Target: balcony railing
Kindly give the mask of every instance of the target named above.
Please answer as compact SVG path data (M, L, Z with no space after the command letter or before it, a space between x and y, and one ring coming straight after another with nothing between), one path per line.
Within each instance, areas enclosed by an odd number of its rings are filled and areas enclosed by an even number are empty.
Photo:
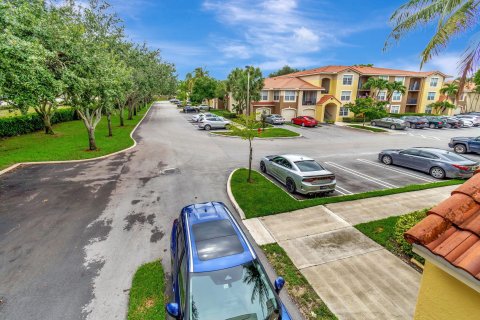
M418 100L419 99L407 99L407 100L406 104L409 105L416 105Z
M413 83L415 84L411 84L408 89L410 91L419 91L420 87L420 84L418 83Z
M302 100L302 105L316 105L316 101L308 100Z

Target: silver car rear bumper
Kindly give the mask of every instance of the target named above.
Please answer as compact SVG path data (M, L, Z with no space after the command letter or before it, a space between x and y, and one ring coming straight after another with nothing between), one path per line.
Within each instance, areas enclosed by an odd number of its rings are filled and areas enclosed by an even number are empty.
M307 183L301 183L300 187L297 191L298 193L303 194L308 194L323 193L328 192L335 191L336 184L336 180L332 182L327 184L317 185L315 185Z

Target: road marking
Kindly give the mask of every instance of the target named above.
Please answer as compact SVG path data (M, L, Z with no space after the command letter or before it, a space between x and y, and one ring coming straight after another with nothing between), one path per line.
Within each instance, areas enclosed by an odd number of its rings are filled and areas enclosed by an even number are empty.
M435 182L437 181L426 177L424 177L419 175L394 168L390 168L389 166L378 163L375 162L370 160L364 159L356 159L359 161L366 164L370 164L370 165L379 167L384 169L387 170L403 174L421 180L428 182Z
M336 184L336 188L338 192L343 194L344 195L349 194L353 194L352 192L348 190L337 185Z
M334 167L340 170L347 172L351 174L362 178L370 181L374 183L378 184L387 188L397 188L398 186L385 182L381 180L370 176L352 169L348 168L332 162L325 162L325 163Z

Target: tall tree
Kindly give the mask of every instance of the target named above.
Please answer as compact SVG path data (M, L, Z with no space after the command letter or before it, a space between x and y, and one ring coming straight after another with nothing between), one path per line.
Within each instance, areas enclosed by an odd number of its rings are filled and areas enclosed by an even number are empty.
M386 101L378 101L369 96L365 98L357 98L354 103L349 103L345 105L355 116L361 115L363 119L363 127L367 119L381 118L387 115L387 111L385 109Z
M236 102L236 109L237 113L241 113L245 110L247 110L247 115L250 115L250 101L258 101L260 98L260 93L264 85L264 80L261 69L249 66L244 69L236 68L228 75L227 84L233 98Z
M387 100L390 105L394 93L397 92L403 95L406 93L406 87L402 82L398 81L393 81L395 82L391 82L387 83L386 87L387 91Z
M363 88L368 89L370 90L372 94L371 96L375 99L377 99L380 91L382 90L386 90L388 86L388 82L387 80L378 78L371 77L364 83Z
M276 71L269 74L269 77L275 77L283 75L291 74L292 73L298 72L301 70L299 69L293 68L288 65L285 65L280 69Z
M440 89L440 93L441 93L445 95L450 99L451 99L454 106L456 103L457 96L459 91L459 87L458 83L454 82L450 82L452 83L447 84L443 87Z
M215 79L208 77L202 77L195 80L192 92L191 99L193 103L202 103L203 100L207 99L209 105L210 100L214 98L217 85L217 83Z

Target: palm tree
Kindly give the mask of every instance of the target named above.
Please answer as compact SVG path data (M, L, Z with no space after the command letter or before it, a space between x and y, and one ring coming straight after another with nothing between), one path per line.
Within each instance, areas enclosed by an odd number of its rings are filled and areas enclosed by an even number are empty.
M402 95L406 93L406 87L402 82L398 81L393 81L395 82L388 83L386 88L388 92L387 96L387 100L390 105L391 100L393 96L394 92L398 92L402 94Z
M453 82L448 84L447 84L443 87L440 89L440 93L444 94L445 95L451 99L454 105L455 105L458 92L459 92L459 87L457 83Z
M384 79L370 77L365 83L363 86L363 88L371 90L373 94L373 98L377 100L378 94L381 90L383 90L387 89L388 83L388 81Z
M410 0L397 9L390 18L390 21L394 23L393 29L387 39L384 50L393 42L397 42L408 33L417 28L423 28L430 23L437 23L436 31L421 54L421 67L435 55L445 48L454 36L473 30L478 26L477 21L480 17L478 9L480 4L480 0ZM462 74L460 80L459 87L463 89L464 84L468 74L473 71L476 64L480 59L480 32L476 29L476 34L471 38L473 39L465 50L462 61L459 61ZM460 90L457 95L461 94Z

